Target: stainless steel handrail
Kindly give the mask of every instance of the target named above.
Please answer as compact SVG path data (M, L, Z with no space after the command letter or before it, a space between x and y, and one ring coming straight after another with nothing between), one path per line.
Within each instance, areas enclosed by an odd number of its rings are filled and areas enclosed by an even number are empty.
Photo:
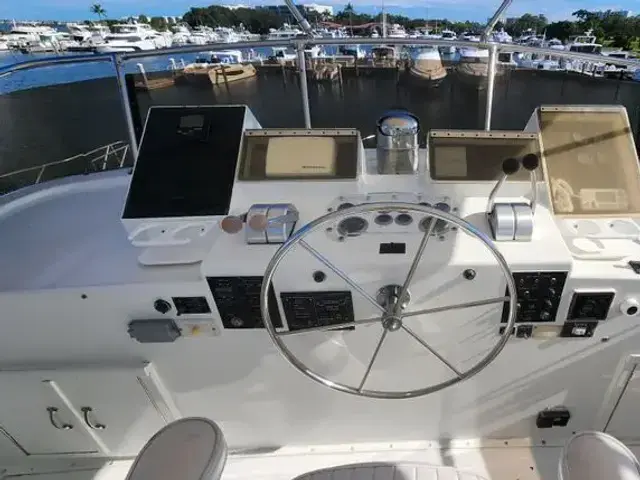
M631 66L640 67L640 61L607 57L596 54L590 54L516 44L505 44L485 41L473 42L458 40L447 40L428 38L417 39L359 38L338 39L330 38L307 38L303 39L268 40L233 43L234 49L244 49L283 46L290 46L299 51L307 45L339 46L344 45L375 45L440 46L465 48L491 49L494 54L490 55L489 72L496 67L498 52L519 52L553 56L559 58L568 58L595 63L604 63L620 66ZM137 159L137 139L134 128L134 124L126 86L123 64L126 60L211 51L225 50L229 48L229 44L212 44L210 45L197 45L149 51L96 55L61 56L31 60L14 64L0 68L0 78L15 72L50 66L65 64L99 62L110 61L114 65L133 158ZM306 87L307 77L301 70L301 97L305 119L305 125L311 125L308 91ZM487 112L485 112L485 128L490 128L491 122L494 89L492 85L487 90Z
M50 167L54 167L85 158L83 174L90 171L103 171L109 169L109 160L114 157L118 160L115 168L120 168L124 167L129 149L129 145L122 141L117 141L94 149L90 151L78 154L64 159L51 162L41 165L16 170L0 175L0 182L31 172L38 172L32 184L38 184L42 179L46 170Z
M512 2L512 0L504 0L493 15L488 22L483 34L483 41L489 41L489 36L492 32L501 16L510 5Z

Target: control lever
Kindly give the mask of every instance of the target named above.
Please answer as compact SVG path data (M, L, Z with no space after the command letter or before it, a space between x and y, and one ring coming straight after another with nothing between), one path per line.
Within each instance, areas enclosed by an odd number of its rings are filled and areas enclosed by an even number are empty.
M530 204L532 214L535 214L535 211L537 203L537 175L536 170L539 166L539 158L536 154L530 153L523 157L522 161L522 165L524 169L530 171L531 192L532 190Z
M486 213L488 214L492 214L494 207L495 203L495 199L499 190L503 185L509 176L514 174L518 172L520 168L520 162L515 158L508 158L503 161L502 166L503 175L502 176L492 190L489 196Z
M260 231L264 231L269 227L275 224L282 223L294 223L298 221L299 217L298 212L294 211L286 214L275 217L270 218L263 214L255 214L249 219L248 224L253 230Z
M536 202L536 178L534 170L538 167L539 162L537 155L529 154L523 158L522 163L526 170L530 170L530 177L533 190L531 204L521 203L496 203L497 193L509 176L514 174L520 169L520 162L514 158L506 159L502 165L503 175L499 180L490 193L487 205L487 213L488 219L495 241L531 241L533 229L533 212Z

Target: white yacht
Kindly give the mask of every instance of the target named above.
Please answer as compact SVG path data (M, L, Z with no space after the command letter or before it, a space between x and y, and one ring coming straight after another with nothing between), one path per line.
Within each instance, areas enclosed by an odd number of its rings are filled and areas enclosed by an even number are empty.
M138 101L117 103L128 142L115 142L122 156L108 162L114 147L1 175L0 214L0 479L18 480L640 480L640 374L640 162L629 112L621 105L539 105L523 116L505 102L532 103L525 90L512 97L488 87L485 95L464 95L459 114L472 117L474 129L432 128L420 120L425 110L391 109L357 127L348 110L376 111L368 96L353 99L336 88L340 100L332 118L320 118L315 101L327 99L330 87L308 88L304 69L296 73L293 106L268 119L268 110L282 106L281 97L259 98L254 111L242 101L261 81L234 90L234 104L177 102L149 107L142 123ZM434 95L398 95L396 80L370 91L384 102L431 103ZM20 145L42 153L55 130L44 124L20 138ZM1 67L2 80L40 67L42 61ZM82 56L50 58L46 68L97 60ZM61 122L59 110L44 116L43 102L35 102L39 121ZM126 100L125 82L114 82L119 91L107 98ZM99 115L86 107L91 129ZM4 136L16 133L14 124L4 124ZM136 53L136 60L157 55L157 51ZM87 87L84 83L64 85L64 90ZM562 57L569 52L549 50L543 53Z
M126 52L153 50L158 48L157 38L154 33L147 25L141 24L117 24L112 27L113 32L105 37L104 43L100 44L95 47L96 52L101 53Z
M597 43L597 39L590 30L583 35L575 36L570 38L568 43L566 49L573 52L586 53L593 53L597 54L601 53L602 45Z
M241 41L241 37L234 29L227 27L217 27L214 31L217 36L221 42L226 43L236 43Z
M493 32L492 35L493 41L500 43L512 43L513 39L511 35L509 35L503 28L501 29Z
M14 21L13 27L5 37L10 48L18 48L29 42L40 42L40 35L52 35L56 33L56 30L51 27L33 23L16 24Z
M190 43L197 45L212 44L220 41L220 38L214 30L213 28L206 26L196 26L191 33Z
M441 39L446 40L457 40L457 34L451 30L445 29L440 32ZM455 54L456 50L456 46L440 46L439 49L441 53L445 53L451 55Z
M182 46L191 43L191 39L192 35L189 26L185 23L180 23L172 26L173 38L173 44L177 46Z
M601 69L604 76L608 78L621 79L627 79L632 78L635 72L640 66L636 67L629 67L625 65L621 66L618 66L611 63L606 63ZM616 51L602 52L603 55L609 58L617 58L630 60L638 58L636 54L628 51L618 50Z
M293 62L297 60L297 53L293 47L277 46L279 47L271 47L272 54L271 57L279 62Z
M9 46L8 41L5 35L1 35L0 33L0 52L4 52L9 50L10 49Z
M565 48L572 52L596 54L600 54L602 50L602 45L597 43L597 38L590 29L582 35L570 37L569 41ZM566 63L567 70L576 72L592 76L597 74L601 74L605 66L605 62L586 61L572 59Z
M108 26L98 23L93 23L88 26L88 30L92 33L92 41L95 43L99 43L105 39L111 32Z
M387 30L387 38L407 38L407 34L403 26L402 26L398 24L392 24Z
M288 24L284 23L278 30L271 28L268 37L269 40L283 40L296 38L305 36L304 32L297 27L292 27Z
M539 54L525 53L520 55L519 65L521 68L550 71L563 71L567 69L566 67L571 63L571 60L566 61L562 61L559 55L549 54Z
M74 40L80 43L86 42L92 37L92 33L89 29L88 25L75 23L67 23L66 27L72 36Z

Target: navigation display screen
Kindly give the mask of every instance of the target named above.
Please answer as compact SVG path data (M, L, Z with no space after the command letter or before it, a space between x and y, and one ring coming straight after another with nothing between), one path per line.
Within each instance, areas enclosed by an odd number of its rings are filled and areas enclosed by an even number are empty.
M324 135L319 132L316 136L314 131L302 131L296 132L259 130L252 134L250 130L245 134L238 180L283 180L348 179L356 177L358 157L358 138L354 131L350 134Z
M509 132L441 131L431 131L429 138L429 159L430 175L434 180L447 181L466 181L473 182L496 181L502 176L502 162L508 158L516 158L520 161L526 154L533 153L539 156L539 148L538 135L533 133ZM529 172L523 169L508 178L509 180L524 181L529 180Z

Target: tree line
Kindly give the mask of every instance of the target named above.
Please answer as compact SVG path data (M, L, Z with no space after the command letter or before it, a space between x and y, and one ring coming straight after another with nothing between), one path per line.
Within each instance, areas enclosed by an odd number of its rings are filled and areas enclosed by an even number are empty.
M637 45L640 38L640 16L629 17L615 11L597 12L581 9L572 13L575 20L551 22L543 15L525 14L519 17L507 19L505 23L497 23L496 29L504 28L512 37L519 37L529 30L545 35L547 39L556 38L563 41L574 35L580 35L591 29L599 43L606 43L611 46L630 49ZM295 23L293 18L284 7L279 9L259 8L237 8L231 9L217 5L206 7L194 7L184 14L183 20L193 27L201 25L214 27L221 26L230 27L242 25L254 33L267 34L271 28L279 28L284 22ZM468 32L481 32L485 26L481 23L468 21L457 22L446 19L412 19L406 16L387 14L387 24L397 23L410 30L426 28L432 31L450 29L457 33ZM373 22L382 23L382 14L373 15L357 12L349 2L343 9L332 16L325 13L307 12L308 19L315 24L328 21L340 24L346 27L362 25ZM171 22L167 22L164 17L149 17L140 14L137 20L151 25L156 30L163 31L171 27ZM100 4L93 4L89 10L101 20L106 18L106 12ZM104 20L107 24L118 23L114 20Z

